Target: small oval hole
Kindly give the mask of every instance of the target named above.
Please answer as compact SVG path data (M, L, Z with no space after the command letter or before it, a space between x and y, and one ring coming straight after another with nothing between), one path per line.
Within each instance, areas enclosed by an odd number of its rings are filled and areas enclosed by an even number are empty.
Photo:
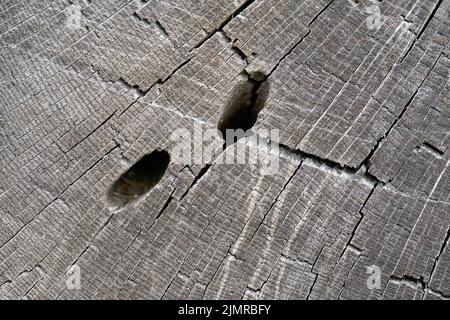
M257 72L251 76L247 76L247 80L235 88L231 98L224 110L218 124L218 129L221 133L223 138L226 138L227 129L235 130L242 129L243 131L247 131L253 127L257 120L258 115L264 106L269 93L269 83L266 76L259 72Z
M151 190L162 178L170 162L169 152L156 150L151 153L144 156L118 178L111 187L108 193L108 199L111 204L115 206L121 206L134 201Z

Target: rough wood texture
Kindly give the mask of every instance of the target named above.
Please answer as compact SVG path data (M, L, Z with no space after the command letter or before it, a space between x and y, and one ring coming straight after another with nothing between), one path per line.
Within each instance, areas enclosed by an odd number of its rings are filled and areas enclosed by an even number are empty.
M450 0L385 0L380 2L343 0L186 0L79 0L0 0L0 298L58 299L79 298L200 299L215 298L246 299L450 299L450 82ZM216 162L238 147L255 148L248 138L241 139L207 164L185 166L170 162L163 176L152 182L150 191L126 206L111 204L111 192L125 192L114 182L138 160L157 149L173 152L175 142L169 138L178 127L193 131L196 124L216 129L226 107L248 76L260 73L270 86L264 107L258 114L254 129L280 129L279 171L274 175L262 175L257 167L244 164L227 165ZM381 26L371 30L367 25L369 4L380 7L383 18ZM75 5L81 7L81 26L68 29L68 10ZM74 289L67 286L68 271L73 265L80 268L81 286ZM368 266L377 266L381 269L380 287L368 288ZM125 175L121 181L128 183L137 177Z

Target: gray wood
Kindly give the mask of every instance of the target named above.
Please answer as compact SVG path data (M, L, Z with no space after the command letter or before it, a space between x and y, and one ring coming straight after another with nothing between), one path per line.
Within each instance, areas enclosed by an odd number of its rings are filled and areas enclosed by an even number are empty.
M0 299L450 299L450 82L450 0L371 1L335 0L238 0L234 1L118 0L93 1L0 0ZM241 147L255 151L275 161L276 153L253 145L250 138L243 138L202 164L183 165L172 161L151 184L151 189L126 203L114 203L110 196L116 180L144 156L158 149L173 153L176 146L170 135L181 127L193 134L195 126L216 129L223 115L245 90L248 106L258 107L254 129L280 129L279 171L272 175L263 175L258 165L220 163L228 154ZM379 7L383 18L380 28L369 29L367 6ZM68 14L75 4L81 8L81 26L68 28ZM370 265L381 268L380 287L368 287ZM73 265L79 267L81 284L77 289L66 285ZM261 82L266 93L256 94Z

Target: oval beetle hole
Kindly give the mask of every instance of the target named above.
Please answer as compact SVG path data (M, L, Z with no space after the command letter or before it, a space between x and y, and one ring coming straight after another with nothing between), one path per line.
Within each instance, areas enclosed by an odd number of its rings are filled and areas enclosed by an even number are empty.
M109 190L107 197L110 203L115 206L121 206L134 201L151 190L162 178L170 162L169 152L156 150L149 154L145 155L117 179Z
M236 130L240 129L246 131L252 128L256 122L259 113L265 105L269 92L269 83L266 76L262 72L257 72L254 74L248 75L246 80L234 89L232 96L224 110L217 127L221 133L223 138L226 139L227 130Z

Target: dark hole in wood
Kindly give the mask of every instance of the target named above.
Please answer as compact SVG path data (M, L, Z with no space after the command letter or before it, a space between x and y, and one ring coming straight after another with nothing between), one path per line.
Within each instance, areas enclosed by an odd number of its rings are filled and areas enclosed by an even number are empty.
M116 206L121 206L134 201L151 190L162 178L170 162L170 155L165 151L156 150L151 153L144 156L130 168L125 172L115 181L108 194L109 201Z
M225 140L227 136L227 128L234 131L240 129L246 131L252 128L256 122L259 113L264 106L268 96L270 88L266 77L263 73L257 72L251 75L247 75L247 80L237 86L234 90L231 98L224 110L218 124L218 129ZM226 140L226 144L233 143L243 136L238 135L231 141Z

